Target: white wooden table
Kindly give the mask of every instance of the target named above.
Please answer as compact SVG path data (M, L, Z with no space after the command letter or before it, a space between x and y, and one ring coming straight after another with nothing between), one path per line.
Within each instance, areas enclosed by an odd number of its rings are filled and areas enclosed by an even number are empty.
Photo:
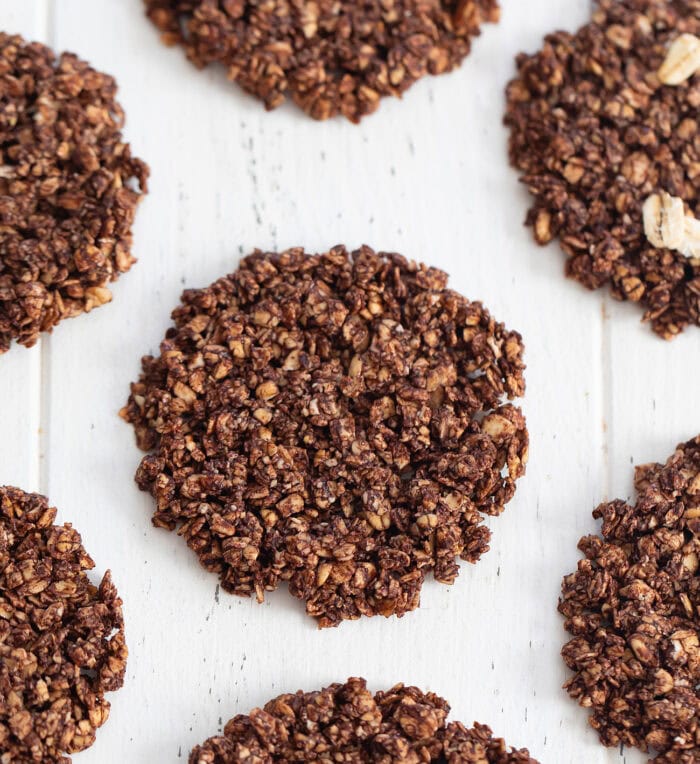
M179 49L163 48L137 0L0 0L0 27L75 53L118 78L132 149L152 165L151 191L136 216L135 252L140 262L114 287L114 303L62 325L30 351L18 346L0 359L0 482L46 493L59 510L59 519L75 523L101 574L109 566L124 600L130 658L125 688L111 696L112 714L93 748L75 757L77 764L140 764L186 760L192 745L219 731L226 720L284 691L315 688L354 675L365 676L376 690L404 680L449 698L455 719L488 723L511 744L528 746L534 756L550 764L646 761L640 753L604 750L578 707L559 689L567 674L558 653L565 636L556 606L561 576L576 567L578 537L595 529L590 511L603 499L631 494L632 464L665 459L679 442L700 432L700 330L692 328L670 345L639 324L640 312L562 278L563 256L555 245L541 251L522 226L528 198L507 163L502 94L517 52L536 50L543 34L557 27L574 29L588 16L590 0L503 0L503 23L486 29L463 68L450 75L423 81L356 127L342 120L316 124L290 105L270 114L216 71L195 71ZM131 428L116 417L146 352L155 352L183 286L201 286L234 269L242 252L299 245L320 252L337 242L393 250L448 270L455 288L486 303L497 317L524 334L528 367L525 406L532 438L530 467L505 515L493 521L492 549L477 566L466 566L454 587L425 584L421 609L400 620L368 619L321 632L286 592L277 592L262 606L218 592L216 577L204 572L179 538L150 526L151 497L138 491L132 478L140 457Z

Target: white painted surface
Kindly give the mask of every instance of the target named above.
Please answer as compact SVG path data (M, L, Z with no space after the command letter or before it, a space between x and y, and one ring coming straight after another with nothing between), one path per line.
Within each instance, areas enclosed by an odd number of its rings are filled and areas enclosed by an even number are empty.
M549 764L645 762L642 754L604 750L586 723L586 715L559 689L567 674L558 654L565 636L556 606L561 576L576 567L578 537L594 528L590 512L600 500L631 493L631 463L665 459L675 445L700 431L700 331L693 329L669 345L639 324L639 311L562 279L563 257L555 245L542 251L522 226L528 199L507 163L502 94L518 50L536 50L543 34L556 27L576 28L588 14L589 0L505 0L502 24L485 30L464 66L453 74L422 82L357 127L340 120L316 124L291 106L269 113L214 71L195 71L179 49L165 49L142 14L141 0L0 0L0 27L78 53L98 68L116 74L127 115L127 138L152 168L151 193L140 209L134 236L139 264L114 287L114 303L60 327L30 352L18 346L0 359L0 482L47 493L63 519L77 525L100 573L110 567L125 603L130 660L125 688L112 696L112 715L93 748L74 758L78 764L150 763L186 760L189 750L237 712L245 712L282 691L313 689L351 675L364 675L375 690L401 680L436 691L451 701L454 719L479 720ZM234 269L241 252L301 244L316 252L338 243L396 250L449 271L453 286L523 333L527 345L528 391L525 403L532 438L530 467L505 515L493 522L492 551L476 566L465 567L455 586L425 585L422 608L400 620L368 619L319 632L299 602L279 591L262 606L221 593L177 536L150 527L151 497L138 491L132 477L140 457L130 428L116 417L144 353L155 351L183 286L201 286Z

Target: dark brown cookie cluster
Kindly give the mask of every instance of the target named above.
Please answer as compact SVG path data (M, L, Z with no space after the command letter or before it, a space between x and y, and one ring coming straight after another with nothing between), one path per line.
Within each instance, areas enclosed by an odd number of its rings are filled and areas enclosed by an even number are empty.
M399 761L408 764L426 764L430 762L449 764L537 764L526 749L516 750L508 748L502 739L494 738L489 727L477 724L470 730L458 722L446 723L450 706L439 696L400 684L387 691L372 695L363 679L351 678L344 684L334 684L319 692L284 694L246 715L238 715L227 723L223 735L211 738L193 750L189 760L190 764L235 764L239 762L317 762L390 764Z
M108 571L98 589L91 584L85 572L95 566L82 545L80 535L68 524L61 526L53 525L57 513L44 497L4 486L0 492L0 760L20 764L35 762L64 764L70 761L68 755L93 745L96 730L108 719L110 705L103 695L122 686L127 654L124 638L121 603Z
M98 72L72 54L65 53L58 57L48 48L37 43L26 43L22 38L0 33L0 354L15 340L30 347L42 331L50 331L61 319L73 317L111 300L108 284L132 266L131 227L141 194L146 190L147 166L131 156L129 146L122 141L123 112L115 99L117 87L113 78Z
M681 332L687 324L700 325L700 259L651 245L644 234L642 204L652 194L665 192L684 201L686 212L700 218L700 75L674 86L662 85L657 74L673 41L684 33L700 36L700 0L600 0L592 21L573 35L562 31L548 36L540 53L518 57L518 77L509 85L506 123L511 128L510 155L513 165L523 172L523 180L536 199L526 219L539 243L546 244L557 237L567 256L567 274L592 290L608 284L615 298L641 303L654 331L666 340Z
M577 572L564 578L560 610L566 617L566 628L574 637L563 649L563 658L575 674L565 685L570 695L593 713L589 720L606 746L624 744L655 752L658 764L693 764L700 761L700 615L700 579L698 575L700 550L700 436L678 448L665 465L653 464L637 468L634 481L639 495L634 506L619 500L601 505L593 514L602 521L602 535L584 537L578 544L586 559L580 561Z
M262 3L240 0L145 0L148 16L161 31L167 44L182 43L190 60L200 68L214 62L224 66L230 79L263 101L269 110L280 105L287 95L314 119L324 119L340 114L355 122L376 110L383 96L399 96L422 76L450 71L460 64L470 51L471 41L484 22L497 22L499 15L497 0L372 0L362 3L332 0L299 3L277 0Z
M201 290L186 290L157 356L143 358L143 373L121 415L135 426L139 446L148 452L137 472L137 484L156 498L155 524L180 533L207 569L219 574L224 590L260 599L284 581L323 627L365 615L400 615L417 607L423 579L431 570L438 581L451 584L458 574L457 558L474 562L488 549L489 531L482 525L483 515L500 515L525 469L528 437L522 413L503 400L524 394L521 337L494 320L482 306L448 289L446 273L365 247L350 254L342 246L322 255L307 256L302 249L246 257L236 272Z

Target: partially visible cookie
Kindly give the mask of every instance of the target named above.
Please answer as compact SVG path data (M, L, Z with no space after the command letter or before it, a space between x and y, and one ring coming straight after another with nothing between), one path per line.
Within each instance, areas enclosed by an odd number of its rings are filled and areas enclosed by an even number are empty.
M218 575L225 591L261 599L284 581L323 627L365 615L401 615L418 607L423 581L431 572L439 582L453 583L459 572L458 558L475 563L488 548L490 532L482 523L485 515L499 515L513 496L528 456L528 434L522 411L507 401L524 393L521 335L499 324L484 307L447 288L447 274L389 253L376 253L367 246L351 253L341 246L319 255L308 255L301 249L247 256L236 271L203 289L185 291L156 357L147 357L122 416L134 425L139 446L150 453L143 458L135 479L156 501L153 523L181 534L204 567Z
M248 715L238 715L228 722L222 735L211 738L191 752L188 764L236 764L246 762L349 762L424 764L431 762L449 764L537 764L526 749L516 750L508 747L502 739L494 738L489 727L477 724L470 730L460 723L446 721L450 708L446 701L433 693L423 693L419 689L398 684L390 690L372 695L363 679L351 678L344 684L334 684L318 692L281 695Z
M565 625L572 637L561 653L574 675L566 684L569 695L591 711L590 724L598 731L602 744L634 746L655 752L657 764L692 764L700 760L700 574L700 436L680 446L664 465L652 464L636 468L635 483L638 496L634 506L619 499L599 506L593 516L602 520L602 535L583 537L578 546L585 555L576 572L564 578L559 609L566 617Z
M700 2L696 0L600 0L590 23L574 34L559 32L547 36L541 52L517 57L518 75L508 86L506 123L510 128L510 157L535 199L527 218L540 245L557 239L567 256L566 273L590 289L608 286L616 299L639 302L655 333L668 340L690 325L700 325L700 222L692 230L693 241L665 242L645 230L643 209L646 201L667 194L679 201L681 217L700 218L700 78L678 46L700 36Z
M70 755L94 744L96 731L108 718L110 706L104 693L119 689L123 683L127 654L124 637L121 603L108 571L96 588L85 573L95 566L83 547L80 535L69 525L55 526L56 511L44 497L3 486L0 490L0 763L7 764L35 762L67 764Z
M143 161L133 158L122 138L123 112L116 99L117 87L113 77L97 72L70 52L58 56L39 43L26 43L21 37L0 33L0 353L6 352L13 340L30 347L43 331L50 331L61 319L73 317L111 300L108 284L130 268L134 261L131 252L131 228L138 202L145 191L148 170Z
M214 62L225 66L229 78L263 101L268 110L280 105L288 95L311 117L321 120L340 114L355 122L376 110L383 96L399 96L421 77L451 71L469 54L472 40L484 22L497 22L499 15L497 0L372 0L360 3L346 0L318 0L314 2L294 3L283 0L262 3L243 0L145 0L148 16L162 32L165 43L183 45L189 59L200 68Z

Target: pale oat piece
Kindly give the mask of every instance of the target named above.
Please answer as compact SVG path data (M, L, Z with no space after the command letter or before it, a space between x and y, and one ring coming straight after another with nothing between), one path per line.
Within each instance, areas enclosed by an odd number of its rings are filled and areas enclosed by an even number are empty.
M8 350L12 340L31 347L43 331L50 331L61 319L73 317L111 301L109 283L128 270L135 261L131 253L131 228L137 205L146 188L148 168L142 161L131 156L129 145L122 141L123 111L115 99L117 87L113 78L97 71L71 53L54 54L48 47L0 32L0 354Z
M222 735L211 738L191 752L188 764L266 764L316 761L328 764L392 764L396 762L412 764L539 764L526 749L516 750L508 747L503 739L494 738L489 727L476 723L470 730L458 722L446 723L450 705L437 695L399 684L388 691L372 695L363 679L351 678L344 684L334 684L318 692L281 695L248 715L238 715L228 722Z
M95 566L83 547L80 536L70 525L54 526L56 512L44 497L8 487L0 487L0 764L69 764L70 756L94 744L96 730L106 722L111 707L104 694L122 687L127 658L120 601L108 571L98 587L93 586L85 573Z
M448 289L446 273L364 247L352 253L339 246L322 255L308 255L300 248L277 254L259 252L243 260L237 271L202 290L186 290L157 356L143 358L143 371L121 416L134 425L139 446L148 451L137 472L137 483L157 501L153 523L181 534L206 568L220 576L224 590L260 599L284 581L323 627L365 615L400 615L417 607L422 583L430 572L442 583L453 583L459 572L458 558L474 562L488 549L490 533L482 524L484 515L499 515L512 497L527 460L527 431L521 411L505 401L524 394L522 338L495 321L482 306Z
M700 222L691 215L685 213L683 200L662 192L649 197L643 205L643 217L645 234L650 243L654 246L676 250L687 257L696 258L700 256Z
M700 38L692 34L681 34L671 45L667 57L659 70L658 75L661 82L666 85L681 85L700 70Z
M645 202L643 208L643 216L645 233L650 243L656 247L664 247L677 250L681 247L685 239L685 212L682 199L673 197L663 191L661 194L653 194Z
M681 247L681 251L686 257L700 259L700 220L690 216L686 216L685 220L684 237Z
M602 0L596 4L591 22L574 33L556 32L547 36L539 53L517 57L518 75L508 86L506 123L511 128L510 159L535 199L525 221L532 226L537 243L545 245L557 238L567 257L566 274L591 290L608 286L616 299L639 303L655 333L670 340L689 325L700 326L700 259L686 256L694 248L683 246L683 251L664 245L658 236L652 245L645 234L643 211L645 200L664 192L683 201L688 215L700 218L700 78L696 74L673 86L664 85L657 74L675 41L700 34L700 0Z
M212 63L224 65L229 78L262 100L268 110L279 106L289 95L311 118L324 119L340 114L355 122L376 110L382 97L399 96L420 78L454 70L470 52L472 38L479 34L482 23L499 21L499 7L495 0L368 0L360 3L348 0L318 0L311 2L224 0L145 0L148 16L160 30L165 43L183 45L189 59L200 68Z
M573 637L562 650L563 659L574 674L565 686L571 696L591 711L590 722L606 746L635 746L654 755L656 764L698 764L700 756L700 436L679 446L665 464L651 464L638 467L634 475L638 497L634 506L619 500L600 505L593 516L602 520L602 535L583 537L578 546L585 556L574 573L564 578L559 609L566 617L565 627Z

